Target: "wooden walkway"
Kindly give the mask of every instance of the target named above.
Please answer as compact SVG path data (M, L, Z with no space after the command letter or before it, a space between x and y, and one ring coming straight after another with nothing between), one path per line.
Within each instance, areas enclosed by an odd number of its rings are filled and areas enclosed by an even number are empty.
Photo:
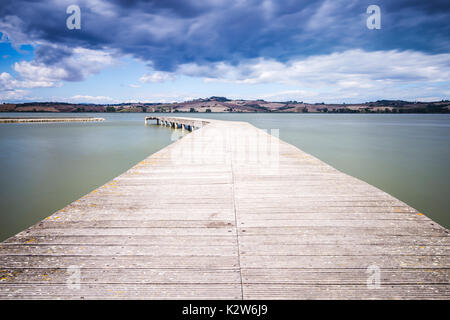
M184 128L173 131L197 129L141 162L121 175L35 225L0 244L0 299L316 299L450 299L450 242L449 231L407 205L373 186L340 172L310 155L245 122L239 122L159 117L160 124Z

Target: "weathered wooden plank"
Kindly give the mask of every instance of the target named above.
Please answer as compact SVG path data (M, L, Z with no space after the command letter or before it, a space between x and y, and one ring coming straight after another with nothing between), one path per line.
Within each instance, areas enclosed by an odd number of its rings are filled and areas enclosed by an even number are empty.
M253 244L261 246L275 244L297 244L301 245L320 244L327 244L334 245L347 244L384 245L386 244L402 246L403 245L417 245L421 246L426 245L440 245L447 246L449 237L441 236L417 237L417 235L370 235L370 237L361 237L361 235L356 233L342 234L329 233L319 234L316 233L312 232L300 234L294 236L290 235L248 235L240 234L239 238L240 244ZM30 237L25 237L23 241L27 241Z
M198 246L194 246L189 243L182 245L148 245L144 244L136 245L110 245L112 244L104 245L91 244L81 245L57 245L35 244L8 244L0 245L0 256L25 255L29 256L34 255L42 255L55 256L68 255L72 256L76 255L83 256L120 256L124 255L131 256L170 256L174 255L181 256L237 256L237 249L235 245L227 246L202 245Z
M247 243L241 240L240 243L240 255L272 255L276 256L303 255L309 256L316 255L324 256L329 255L361 256L374 255L415 255L446 256L450 261L450 248L445 243L441 245L405 245L385 243L386 244L351 244L347 245L343 244L309 244L305 245L301 244L266 244L264 245L252 243Z
M242 299L240 284L217 284L213 283L199 284L194 283L184 284L150 284L146 283L138 284L90 284L82 286L80 290L74 289L68 289L67 284L22 284L2 284L0 292L0 299L57 299L130 299L199 299L203 300L210 299Z
M417 299L421 300L428 299L434 299L439 296L442 299L450 299L450 285L446 284L434 284L428 285L424 284L408 285L390 285L380 286L380 289L369 289L366 284L358 284L352 285L348 284L326 285L322 285L318 284L314 285L272 284L246 284L244 287L244 299L348 299L352 300L369 299L380 299L384 300L389 299L393 300L402 299Z
M272 219L270 220L254 220L240 221L239 224L240 227L256 228L270 225L273 227L298 227L317 226L352 227L352 228L361 227L395 228L412 228L417 227L417 220L392 220L368 219L364 220L346 219L348 220L340 219L333 220L321 219L290 219L288 220ZM429 224L430 228L432 225L427 222L423 221L423 225Z
M241 284L239 268L227 269L200 269L202 268L179 269L125 268L82 268L80 271L80 282L85 286L91 284L140 284L144 283L151 284L188 284L214 283ZM73 274L69 268L9 268L0 271L0 278L5 284L12 283L16 284L20 283L25 284L66 284L68 280Z
M54 236L50 235L38 236L20 236L11 237L2 244L60 244L83 245L87 244L106 245L139 245L143 244L148 245L160 245L163 243L166 245L186 245L195 246L207 244L213 246L232 246L236 244L236 239L235 235L229 236L213 235L215 236L205 235L201 236L191 235L177 235L176 237L172 237L165 235L114 235L58 235ZM436 244L440 242L436 241L434 242L429 242L429 244Z
M39 223L35 228L91 228L95 227L102 228L203 228L229 228L234 226L235 221L231 220L226 221L213 219L209 220L104 220L100 219L91 221L87 220L63 221L60 216L54 216L50 219Z
M332 212L314 213L306 212L284 213L272 213L257 212L253 213L248 213L239 219L243 222L258 221L287 220L358 220L369 221L384 220L419 221L426 222L427 219L414 213L404 213L400 214L395 212L389 212L387 213L383 212L371 214L354 212L350 213L344 212L340 213Z
M424 269L435 268L442 268L446 269L450 268L450 259L448 256L416 255L377 255L369 254L367 255L283 255L279 256L275 255L244 255L240 256L240 264L242 268L284 268L288 269L297 268L310 268L314 269L331 268L363 268L365 269L371 265L375 265L381 268L420 268Z
M243 283L270 284L283 283L287 284L318 285L345 285L361 285L368 281L368 272L366 268L358 269L295 269L272 269L268 268L262 269L247 269L241 268ZM446 284L450 284L450 269L433 268L429 269L380 269L380 285L403 285Z
M238 267L239 264L237 256L167 256L163 255L159 256L95 256L87 256L83 258L79 256L57 256L43 255L39 256L35 255L23 255L7 256L1 255L0 260L1 270L5 269L14 268L67 268L71 266L77 266L81 268L101 268L105 269L112 268L185 268L195 269L197 268L208 269L228 269ZM2 287L0 283L0 292Z
M411 213L418 214L417 210L403 206L383 206L363 207L341 206L337 207L321 206L313 206L303 206L295 208L296 207L286 208L280 206L276 208L261 208L261 207L256 210L253 208L240 208L240 212L243 214L272 214L286 213L284 214L293 213L314 213L318 214L327 213L365 213L369 214L386 213L394 213L398 214L407 213Z
M366 237L374 235L382 235L405 236L409 235L418 237L441 236L448 236L448 234L445 230L426 225L422 227L419 225L408 227L395 225L388 228L372 226L365 227L345 226L333 226L327 225L311 226L302 226L264 227L240 228L238 230L239 234L252 235L293 235L291 236L304 235L327 234L334 233L338 235L357 234L361 237Z
M104 228L100 226L98 227L76 228L31 228L18 234L21 236L58 236L56 235L73 236L132 236L157 235L169 237L192 235L221 235L219 236L228 235L232 235L236 234L236 230L232 228L155 228L147 227L149 228L130 227Z
M168 244L182 244L199 245L207 243L216 245L216 246L236 244L236 235L177 235L177 237L172 237L165 235L141 235L105 234L95 235L87 234L68 235L61 232L62 234L39 236L41 235L19 235L10 238L3 243L6 244L109 244L113 245L120 244L127 244L134 245L144 243L150 245L154 245L163 243ZM274 244L297 244L301 245L318 244L330 244L334 245L345 244L355 244L380 245L388 243L392 245L416 245L420 246L429 245L439 245L446 246L448 239L444 237L435 236L426 238L418 238L415 236L388 236L373 235L364 239L358 235L337 235L333 234L313 235L304 234L293 237L290 235L252 235L246 236L240 235L239 241L243 244L267 245Z

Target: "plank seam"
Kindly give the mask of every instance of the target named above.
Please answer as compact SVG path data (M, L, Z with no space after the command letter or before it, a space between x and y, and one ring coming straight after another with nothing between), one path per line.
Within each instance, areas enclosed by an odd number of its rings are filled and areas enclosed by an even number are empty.
M236 205L235 188L234 170L233 165L233 158L231 154L230 159L231 168L232 188L232 196L234 215L235 219L236 237L237 252L238 258L238 263L240 279L241 289L241 295L243 301L244 299L243 286L242 269L241 267L240 252L239 233L237 229L238 228L237 215Z

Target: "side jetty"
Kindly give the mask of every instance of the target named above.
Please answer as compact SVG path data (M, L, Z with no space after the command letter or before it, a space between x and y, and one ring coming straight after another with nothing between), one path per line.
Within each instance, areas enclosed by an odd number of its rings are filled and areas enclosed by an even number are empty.
M1 118L0 116L0 123L34 123L38 122L42 123L51 122L90 122L103 121L106 119L102 118L90 118L84 117L86 118L78 117L80 118L75 117L73 118L53 117L49 118L31 117L6 118Z

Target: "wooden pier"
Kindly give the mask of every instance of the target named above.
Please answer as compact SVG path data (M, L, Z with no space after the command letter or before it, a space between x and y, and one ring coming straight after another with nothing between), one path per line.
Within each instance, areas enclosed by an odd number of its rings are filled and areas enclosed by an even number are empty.
M449 231L401 201L366 183L343 173L293 146L245 122L168 117L146 117L146 124L153 120L171 127L174 134L186 130L182 138L147 158L121 175L38 223L0 244L0 299L450 299L450 242Z

